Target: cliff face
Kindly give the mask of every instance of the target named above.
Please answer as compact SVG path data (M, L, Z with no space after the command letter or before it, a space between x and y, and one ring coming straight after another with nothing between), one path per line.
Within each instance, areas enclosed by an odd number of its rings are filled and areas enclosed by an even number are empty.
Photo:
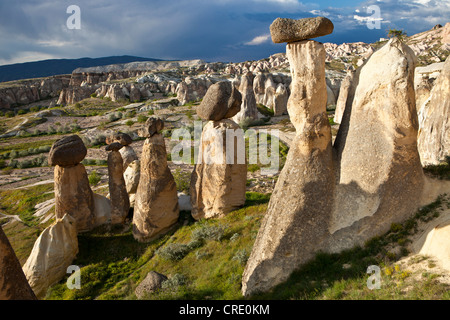
M50 98L58 97L61 91L69 86L70 79L70 75L59 75L50 77L2 83L0 85L0 109L10 109L14 107L31 103Z

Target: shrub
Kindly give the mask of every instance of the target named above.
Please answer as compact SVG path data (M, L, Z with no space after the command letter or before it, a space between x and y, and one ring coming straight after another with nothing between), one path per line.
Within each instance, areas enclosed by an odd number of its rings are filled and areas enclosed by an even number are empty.
M170 243L162 248L158 249L156 253L162 257L164 259L172 261L178 261L184 258L191 250L190 246L188 244Z
M23 109L22 109L18 111L18 115L22 115L27 113L27 111Z
M267 117L273 117L274 115L274 111L271 109L263 105L258 103L257 106L258 111L263 115Z
M162 289L170 291L176 291L179 287L185 285L187 282L187 278L183 275L178 273L176 274L175 274L167 280L163 282L162 281L161 287Z
M100 182L101 178L97 172L98 171L94 170L89 174L88 178L90 185L96 186L94 185L96 185Z
M191 173L189 172L184 172L179 168L178 168L173 172L173 176L177 187L178 192L183 192L189 195L190 187Z
M97 94L96 93L92 93L90 96L93 98L96 98L97 96Z
M128 120L124 123L128 126L131 127L134 123L134 121L130 120Z
M249 254L248 254L246 249L241 249L236 252L237 253L233 256L232 260L237 261L242 265L245 265L249 257Z
M145 123L147 120L149 118L143 115L139 115L137 119L138 122L141 123Z
M154 115L154 113L155 113L153 109L151 109L148 111L148 115Z
M5 114L6 117L11 118L9 117L14 117L15 115L16 114L12 111L7 111Z
M34 106L30 108L30 111L33 112L37 112L41 109L40 108L39 106Z
M193 230L191 236L192 240L197 241L209 240L220 241L223 239L225 232L228 227L229 226L222 224L218 224L220 225L203 225Z

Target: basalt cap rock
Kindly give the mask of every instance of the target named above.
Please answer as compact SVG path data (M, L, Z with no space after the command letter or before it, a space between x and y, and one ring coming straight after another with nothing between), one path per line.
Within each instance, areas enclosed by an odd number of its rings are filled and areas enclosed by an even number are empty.
M106 138L106 143L109 144L110 144L114 142L119 142L121 145L126 146L132 144L133 141L131 137L127 134L125 133L119 132L114 134L113 134Z
M143 128L138 129L138 135L141 137L150 137L157 133L160 133L164 127L164 122L163 120L159 118L151 117L152 118L148 118Z
M107 151L118 151L124 146L118 142L114 142L110 144L105 148L106 150Z
M274 43L294 42L318 37L327 35L332 33L334 29L333 23L328 19L324 17L316 17L314 18L306 18L297 20L284 18L278 18L271 24L270 29L271 36Z
M58 140L54 143L50 151L48 161L51 166L57 165L64 166L72 166L77 164L81 162L85 157L87 153L87 150L81 138L77 135L71 135Z
M201 103L197 109L197 113L200 118L204 120L208 120L217 121L232 117L240 111L242 100L242 94L235 88L231 82L227 81L220 81L210 86Z

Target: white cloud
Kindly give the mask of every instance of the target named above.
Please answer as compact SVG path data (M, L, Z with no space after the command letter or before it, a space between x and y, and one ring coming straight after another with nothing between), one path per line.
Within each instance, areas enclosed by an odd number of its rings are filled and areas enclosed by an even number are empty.
M57 56L50 54L40 52L30 51L26 51L22 52L18 52L15 56L10 58L11 59L0 59L0 65L2 65L20 63L32 61L37 61L41 60L54 59L58 58Z
M319 10L310 10L312 11L308 11L312 14L320 16L330 16L330 13L325 11Z
M270 38L271 37L270 34L264 34L266 35L261 35L254 38L250 41L245 43L245 45L259 45L264 43L267 42Z

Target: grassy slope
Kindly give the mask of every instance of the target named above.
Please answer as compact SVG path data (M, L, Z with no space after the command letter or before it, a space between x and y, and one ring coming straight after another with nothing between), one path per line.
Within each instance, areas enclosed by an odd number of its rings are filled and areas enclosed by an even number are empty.
M73 264L81 266L82 290L70 290L65 287L66 278L49 290L47 299L137 299L133 291L149 271L157 271L169 277L168 285L156 293L148 295L146 299L244 299L240 293L241 277L259 227L260 222L267 208L269 196L255 193L248 193L246 207L231 213L223 219L194 222L188 213L183 213L180 219L180 226L176 231L148 244L140 244L134 240L130 231L121 234L113 230L103 235L100 230L79 236L80 252ZM359 247L337 254L319 253L315 259L292 274L288 281L278 286L271 292L251 297L248 299L450 299L450 285L439 282L440 274L431 272L424 273L413 276L407 268L402 269L396 263L401 257L408 254L406 247L410 236L416 232L418 221L428 221L438 216L441 208L450 207L449 197L443 197L423 209L403 224L394 224L386 235L372 239L363 247ZM159 253L157 249L167 249L171 244L186 245L191 243L195 232L201 230L218 230L226 226L222 239L218 240L204 240L180 256L178 260L169 260ZM378 265L382 271L382 288L378 290L369 290L366 285L369 276L366 272L369 265ZM392 246L398 246L401 250L394 251Z

